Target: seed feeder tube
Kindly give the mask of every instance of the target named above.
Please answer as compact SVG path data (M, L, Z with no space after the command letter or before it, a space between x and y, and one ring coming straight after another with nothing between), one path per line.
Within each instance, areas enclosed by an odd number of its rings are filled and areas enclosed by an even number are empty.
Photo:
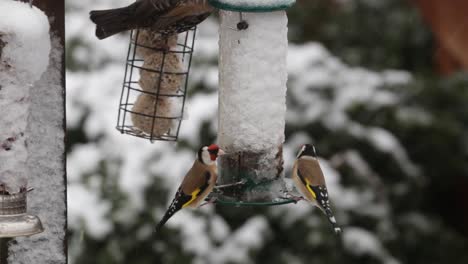
M220 9L220 40L219 77L220 83L219 94L218 139L220 146L230 154L220 156L218 184L224 186L239 182L243 183L220 189L216 194L218 204L238 206L265 206L291 203L296 201L284 197L285 185L283 168L282 145L284 141L286 106L286 90L287 74L286 63L288 42L287 37L287 16L284 10L294 4L295 0L209 0L212 5Z

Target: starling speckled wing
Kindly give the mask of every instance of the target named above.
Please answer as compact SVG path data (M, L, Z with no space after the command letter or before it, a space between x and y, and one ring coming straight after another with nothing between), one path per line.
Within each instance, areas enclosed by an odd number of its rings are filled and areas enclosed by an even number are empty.
M151 30L158 33L167 35L179 33L189 30L206 19L215 9L209 5L207 0L140 0L126 7L106 10L98 10L90 12L90 18L96 25L96 35L99 39L103 39L118 33L125 31L139 28Z

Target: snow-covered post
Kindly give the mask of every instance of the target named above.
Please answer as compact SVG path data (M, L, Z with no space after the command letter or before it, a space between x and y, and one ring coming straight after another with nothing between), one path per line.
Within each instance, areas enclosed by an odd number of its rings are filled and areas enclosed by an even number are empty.
M231 154L221 157L219 184L227 184L242 181L246 183L241 187L223 191L226 195L234 197L236 201L250 203L258 202L263 203L271 202L278 198L280 190L284 189L282 147L284 136L286 105L286 92L287 72L286 65L288 41L287 36L287 17L284 9L294 4L295 0L210 0L211 4L221 9L219 77L220 75L219 102L219 116L218 139L220 146Z
M27 187L27 170L26 161L28 156L25 133L26 129L30 103L30 88L41 76L48 66L50 46L48 18L39 10L30 8L27 4L12 1L0 0L1 15L0 20L0 37L3 47L0 60L0 107L2 115L0 129L0 182L9 193L17 193L21 187Z
M9 0L0 0L0 113L0 174L0 195L3 195L2 202L15 198L17 193L24 194L27 188L34 187L34 191L28 194L28 211L33 214L38 214L43 222L46 231L33 237L15 238L13 242L8 244L7 250L2 247L0 254L0 263L66 263L65 245L66 217L64 151L64 96L62 59L63 47L59 38L50 29L48 17L39 9L26 3ZM37 229L30 232L7 234L3 233L7 216L3 216L0 226L1 236L13 237L38 233ZM34 1L37 3L62 8L60 12L64 13L63 4L50 1ZM28 221L13 223L7 222L13 227L24 226ZM65 22L55 16L50 20L55 20L57 24ZM22 213L27 220L33 217Z

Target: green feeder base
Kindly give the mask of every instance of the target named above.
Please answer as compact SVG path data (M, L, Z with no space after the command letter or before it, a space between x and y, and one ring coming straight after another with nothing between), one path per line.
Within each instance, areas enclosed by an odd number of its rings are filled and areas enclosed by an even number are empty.
M259 0L208 0L211 5L219 9L231 11L242 12L271 12L275 11L284 10L292 6L297 0L271 0L267 1Z
M216 203L221 205L241 207L242 206L273 206L293 203L297 203L297 201L286 197L282 197L278 194L272 195L271 191L269 190L271 186L275 185L275 181L268 181L256 183L248 178L244 178L242 181L231 184L223 185L216 187L215 191L206 199L208 201L214 199ZM256 194L254 198L250 195L245 196L243 195L239 196L240 193L249 194L255 193Z
M236 201L234 198L225 196L220 196L216 199L216 203L222 205L240 207L264 206L274 206L287 204L292 203L296 203L297 201L290 199L282 198L278 198L272 201L247 201L249 202L243 201Z

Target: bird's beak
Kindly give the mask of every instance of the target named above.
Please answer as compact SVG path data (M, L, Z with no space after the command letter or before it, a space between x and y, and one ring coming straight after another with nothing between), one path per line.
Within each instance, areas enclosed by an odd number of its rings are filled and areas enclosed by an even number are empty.
M226 152L221 149L219 149L218 154L218 156L221 156L226 154Z

